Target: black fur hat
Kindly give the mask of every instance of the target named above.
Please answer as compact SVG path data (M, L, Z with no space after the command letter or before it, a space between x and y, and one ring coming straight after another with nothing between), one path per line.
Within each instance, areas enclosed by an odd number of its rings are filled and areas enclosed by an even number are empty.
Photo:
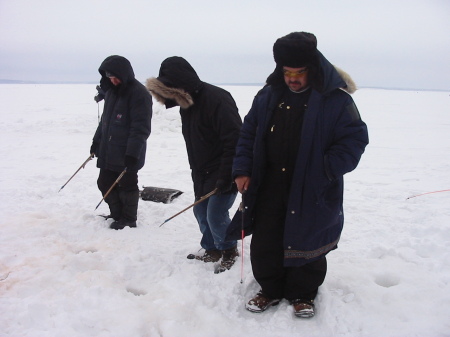
M295 68L299 68L308 65L315 65L317 62L317 40L314 34L303 32L293 32L276 40L273 49L274 60L278 66L285 66Z

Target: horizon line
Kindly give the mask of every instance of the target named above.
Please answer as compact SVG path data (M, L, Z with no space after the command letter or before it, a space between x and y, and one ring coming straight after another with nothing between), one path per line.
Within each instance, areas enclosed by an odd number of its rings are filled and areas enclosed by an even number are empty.
M98 84L98 81L38 81L18 80L0 79L0 84L60 84L64 85L71 84ZM390 90L413 91L437 91L441 92L450 91L450 89L432 89L418 88L396 87L391 87L369 86L359 86L358 89L377 89ZM214 85L225 86L261 86L261 87L265 85L265 83L251 82L245 82L239 83L235 82L225 83L219 82L221 83L210 83Z

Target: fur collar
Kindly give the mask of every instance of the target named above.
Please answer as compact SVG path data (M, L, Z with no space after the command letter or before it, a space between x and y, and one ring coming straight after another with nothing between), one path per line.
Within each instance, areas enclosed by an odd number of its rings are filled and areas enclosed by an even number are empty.
M147 90L151 92L152 96L160 103L164 105L168 99L176 102L181 108L186 109L194 104L192 96L188 93L182 89L169 87L165 85L160 81L156 78L149 78L146 82L146 86ZM357 87L350 75L338 67L334 66L334 67L346 85L346 87L342 87L341 89L351 94L357 91Z
M334 67L343 80L346 84L346 87L341 89L349 93L349 94L353 94L357 89L356 83L353 80L350 75L341 69L335 66Z
M165 85L160 81L156 78L149 78L146 82L146 87L149 92L153 95L158 102L164 105L168 99L176 102L181 108L186 109L193 105L194 103L191 95L182 89L169 87Z

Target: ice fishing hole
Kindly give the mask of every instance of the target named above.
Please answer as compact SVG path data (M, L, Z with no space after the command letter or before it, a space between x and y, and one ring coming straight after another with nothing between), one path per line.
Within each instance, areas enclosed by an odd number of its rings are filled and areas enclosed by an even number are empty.
M397 275L391 274L384 274L382 275L377 275L374 280L376 284L383 287L388 288L398 285L400 283L400 279Z
M135 288L128 287L127 289L126 287L127 292L131 293L136 296L139 296L146 295L146 292L141 290L139 290Z

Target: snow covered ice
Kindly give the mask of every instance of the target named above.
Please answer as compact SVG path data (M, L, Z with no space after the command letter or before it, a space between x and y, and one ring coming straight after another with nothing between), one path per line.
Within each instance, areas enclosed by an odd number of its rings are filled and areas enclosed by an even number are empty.
M296 319L287 300L259 315L245 311L244 304L260 289L252 275L249 257L249 236L244 241L243 283L241 284L241 259L231 270L215 275L213 265L186 259L187 254L199 251L200 233L191 209L159 227L168 218L192 203L194 198L178 109L165 110L154 102L154 113L145 166L139 173L139 185L180 189L184 193L169 204L140 201L137 228L118 231L108 229L109 222L97 215L109 213L106 203L94 210L101 197L96 185L98 171L94 161L89 162L63 190L57 191L86 159L98 121L98 108L94 100L95 84L65 85L4 84L0 86L0 293L0 336L239 336L254 337L279 336L450 336L450 192L434 193L406 200L410 196L426 192L450 189L450 97L448 92L440 92L362 89L353 95L364 121L368 124L370 143L357 169L345 177L345 225L339 248L328 255L328 274L316 300L317 312L313 319ZM259 86L225 86L233 95L243 116L247 113ZM239 195L232 210L236 210L240 201Z

